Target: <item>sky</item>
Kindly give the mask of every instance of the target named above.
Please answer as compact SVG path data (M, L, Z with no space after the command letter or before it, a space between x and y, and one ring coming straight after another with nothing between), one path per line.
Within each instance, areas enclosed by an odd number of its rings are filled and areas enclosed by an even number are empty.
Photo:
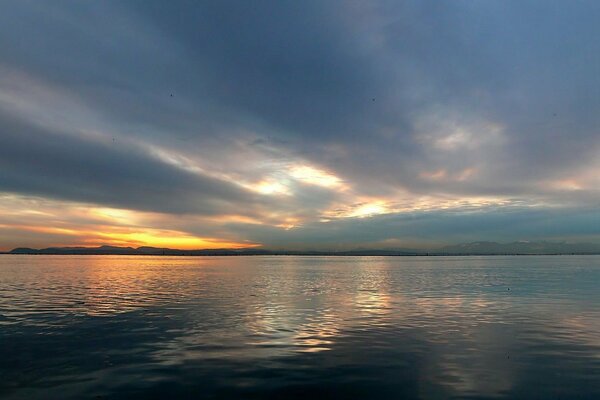
M462 242L539 240L600 243L600 15L599 1L460 1L152 1L51 1L5 0L0 2L0 248L101 245L174 247L183 249L264 247L278 249L430 248Z

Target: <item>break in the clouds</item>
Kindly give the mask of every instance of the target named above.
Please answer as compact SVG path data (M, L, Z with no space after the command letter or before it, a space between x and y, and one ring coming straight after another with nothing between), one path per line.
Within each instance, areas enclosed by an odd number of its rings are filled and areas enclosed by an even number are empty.
M21 0L0 2L0 248L100 243L167 245L174 247L228 247L261 246L283 248L420 247L474 240L549 239L598 242L600 235L600 26L600 4L592 1L438 1L364 2L230 1L210 2L172 1L38 2Z

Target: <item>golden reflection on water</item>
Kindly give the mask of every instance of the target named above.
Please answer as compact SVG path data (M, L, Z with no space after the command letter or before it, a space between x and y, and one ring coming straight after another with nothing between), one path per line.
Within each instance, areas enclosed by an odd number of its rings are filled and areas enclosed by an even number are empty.
M3 274L7 280L14 280L14 287L9 284L3 286L4 297L9 299L12 297L21 299L24 312L36 314L48 311L64 314L99 316L109 316L163 303L176 301L181 296L186 295L173 290L177 287L181 289L191 286L194 282L178 281L178 275L165 274L165 259L150 257L99 256L51 256L45 259L43 264L38 265L34 263L35 273L25 273L19 270L21 262L25 259L17 259L18 263L10 269L4 268ZM177 268L195 267L194 275L196 279L202 279L202 269L198 267L207 260L193 260L180 258L177 263ZM23 291L27 293L27 298L20 298L19 293ZM43 256L29 256L34 262ZM19 309L7 311L15 312Z
M385 292L386 285L379 275L377 280L373 278L376 274L369 277L368 289L363 289L361 285L355 286L351 291L340 288L339 274L332 274L317 280L304 276L297 267L297 261L291 258L281 261L282 275L286 280L297 280L302 296L292 296L292 292L282 295L278 280L274 286L267 284L264 289L265 300L253 304L246 320L248 330L258 338L248 343L266 349L270 356L287 355L289 351L314 353L331 350L339 337L356 323L355 318L374 316L380 319L391 312L391 296ZM345 274L347 266L341 265L338 273ZM365 265L357 265L356 270L362 273ZM381 323L372 318L371 324L376 325ZM277 299L277 304L272 304L273 299Z

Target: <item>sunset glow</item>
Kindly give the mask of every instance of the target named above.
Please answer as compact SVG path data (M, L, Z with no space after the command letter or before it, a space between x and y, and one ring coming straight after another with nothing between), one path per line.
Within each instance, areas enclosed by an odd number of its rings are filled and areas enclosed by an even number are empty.
M304 183L330 188L341 188L344 186L341 179L334 175L316 168L303 165L305 166L295 166L290 169L290 175L294 178Z
M558 30L539 19L541 31L513 20L528 40L506 39L503 13L491 6L464 4L439 6L455 10L439 14L466 18L438 20L428 5L359 3L314 5L324 21L293 11L273 27L267 9L264 24L213 5L217 14L235 19L217 26L206 9L180 25L152 15L153 6L143 10L126 4L81 5L83 16L66 6L55 12L48 4L22 5L6 8L0 30L7 40L0 65L0 251L23 247L120 245L196 248L248 247L309 249L429 246L484 240L497 241L537 240L600 243L598 218L600 138L594 96L598 82L592 41L563 37L549 48L545 38ZM85 19L94 15L119 22L116 29ZM307 25L316 31L309 41L302 33ZM13 21L31 21L23 32ZM430 27L439 33L432 36L418 27ZM280 30L291 21L300 27Z

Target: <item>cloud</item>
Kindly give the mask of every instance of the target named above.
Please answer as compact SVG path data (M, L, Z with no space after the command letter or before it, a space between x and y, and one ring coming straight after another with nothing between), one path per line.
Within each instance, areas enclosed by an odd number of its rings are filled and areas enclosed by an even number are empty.
M499 202L518 202L536 210L540 207L592 210L600 201L596 175L600 145L598 133L600 97L598 26L599 6L588 1L571 4L506 1L441 3L433 1L378 2L264 2L224 1L213 3L148 1L87 3L63 1L52 4L10 1L0 4L0 140L0 191L110 207L198 217L237 215L273 235L246 233L266 244L278 243L279 227L287 227L287 237L302 228L330 230L317 222L324 219L343 219L337 229L360 230L386 215L436 208L442 217L450 203L478 204L482 209ZM211 232L219 223L189 229ZM463 217L449 219L459 227Z
M251 240L258 242L266 242L275 247L285 248L338 249L371 248L394 248L398 249L425 248L434 248L448 244L486 240L503 242L523 240L540 240L597 242L600 238L599 217L596 209L555 209L510 206L506 207L490 207L482 209L454 209L439 211L423 211L404 213L392 213L362 218L357 216L324 222L315 222L287 231L268 226L246 226L236 224L233 229Z
M117 207L177 213L215 214L237 207L237 203L251 202L251 195L232 184L178 168L155 158L135 147L113 141L97 141L45 130L0 114L3 144L0 148L0 165L2 169L0 184L4 191L42 195L57 198L104 204Z

